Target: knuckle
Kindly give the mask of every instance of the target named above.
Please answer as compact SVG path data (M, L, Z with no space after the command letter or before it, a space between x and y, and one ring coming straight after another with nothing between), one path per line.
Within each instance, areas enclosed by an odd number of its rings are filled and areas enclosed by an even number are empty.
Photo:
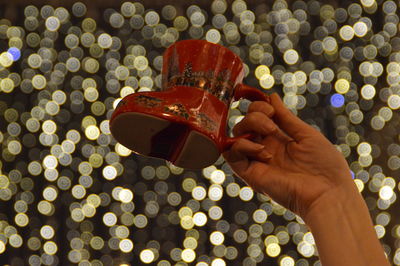
M263 113L256 112L252 120L253 125L259 127L263 124L266 123L270 123L271 121L271 120L268 116Z
M260 107L261 102L257 101L255 101L251 103L248 108L248 113L257 111L261 108Z
M247 119L248 123L252 124L257 123L261 118L262 120L262 113L258 112L253 112L248 114Z
M250 104L248 109L248 113L256 112L260 112L271 117L272 116L274 115L274 109L269 103L262 101L255 101Z
M243 125L241 127L241 131L244 132L263 132L265 123L266 124L270 124L270 120L265 114L258 112L254 112L249 114L241 121L243 121Z

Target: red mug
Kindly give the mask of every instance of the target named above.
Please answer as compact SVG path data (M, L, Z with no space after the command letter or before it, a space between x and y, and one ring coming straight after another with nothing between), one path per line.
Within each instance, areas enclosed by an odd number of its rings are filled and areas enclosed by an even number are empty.
M244 73L243 63L239 57L226 47L203 40L183 40L173 44L163 53L162 86L162 91L139 92L125 96L118 104L110 120L110 131L117 141L134 152L142 155L164 159L181 168L200 169L213 164L219 157L221 153L227 149L240 138L252 138L252 133L230 139L226 134L227 118L231 102L236 101L243 97L252 101L259 100L269 102L269 97L258 89L242 84Z

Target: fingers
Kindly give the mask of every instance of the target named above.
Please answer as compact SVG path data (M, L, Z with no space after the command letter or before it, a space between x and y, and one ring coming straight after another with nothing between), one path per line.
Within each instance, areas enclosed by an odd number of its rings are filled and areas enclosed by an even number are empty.
M271 105L264 101L253 101L249 106L247 113L258 112L264 113L266 115L271 118L274 115L275 111L273 107Z
M275 112L274 116L274 120L279 127L292 138L298 142L307 137L312 133L314 133L313 128L298 117L294 114L285 106L280 97L276 92L270 95L271 104Z
M225 159L231 166L234 171L238 171L237 174L240 175L246 172L249 167L250 163L249 159L253 158L262 161L266 162L273 157L265 148L264 145L252 142L252 141L243 138L236 141L229 150L223 153L223 156Z
M275 115L275 111L272 105L267 102L263 101L255 101L250 104L248 109L247 114L244 119L240 122L233 128L233 132L235 136L250 132L255 132L259 133L259 136L252 140L255 140L259 137L268 135L268 134L276 136L279 139L284 142L294 141L293 138L289 137L271 118Z
M245 133L252 132L254 132L262 135L266 135L273 134L277 129L278 128L276 124L267 116L263 113L261 112L256 111L249 113L238 123L238 125L237 123L233 129L233 133L235 136L239 136Z

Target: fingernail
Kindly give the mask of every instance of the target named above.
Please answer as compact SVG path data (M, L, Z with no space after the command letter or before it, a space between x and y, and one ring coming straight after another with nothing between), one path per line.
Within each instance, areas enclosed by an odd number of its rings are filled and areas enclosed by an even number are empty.
M255 149L258 150L263 150L265 147L266 146L258 143L257 142L254 146Z
M258 157L263 160L271 159L273 157L272 154L265 150L264 150L262 151L258 154Z
M270 111L269 112L267 115L268 117L272 117L275 113L275 110L273 109Z

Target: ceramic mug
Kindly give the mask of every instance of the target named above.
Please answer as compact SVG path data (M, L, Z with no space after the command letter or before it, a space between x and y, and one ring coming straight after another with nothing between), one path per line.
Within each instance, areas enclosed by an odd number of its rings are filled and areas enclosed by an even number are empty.
M193 169L201 169L214 163L224 151L240 138L251 138L252 134L247 134L233 138L228 137L226 132L227 118L231 102L243 98L269 102L269 97L258 89L250 87L242 83L244 72L243 63L239 57L226 47L203 40L183 40L173 44L163 53L162 86L162 91L139 92L128 95L119 102L110 120L110 129L112 134L119 143L137 153L142 155L164 159L179 167Z

